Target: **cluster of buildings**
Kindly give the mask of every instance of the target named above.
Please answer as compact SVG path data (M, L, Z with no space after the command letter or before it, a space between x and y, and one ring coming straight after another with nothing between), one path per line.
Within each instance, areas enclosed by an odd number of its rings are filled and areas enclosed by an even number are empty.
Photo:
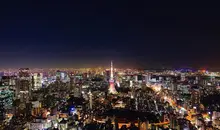
M146 70L124 69L117 69L113 67L112 61L109 69L100 68L90 69L33 69L25 68L5 70L1 71L0 86L0 119L2 123L1 127L9 128L13 126L29 129L66 129L85 128L92 124L94 127L99 127L100 130L109 127L113 124L118 124L118 128L128 128L133 123L132 127L142 129L195 129L209 129L220 128L220 110L220 104L207 103L207 101L219 96L220 76L218 72L182 70ZM129 117L129 115L135 112L137 116ZM106 118L109 119L107 123Z

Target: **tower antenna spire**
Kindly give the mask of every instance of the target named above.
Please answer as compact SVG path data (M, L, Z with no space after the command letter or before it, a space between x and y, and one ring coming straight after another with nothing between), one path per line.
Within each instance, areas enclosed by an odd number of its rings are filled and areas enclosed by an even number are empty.
M114 71L113 73L114 70L113 65L113 61L111 61L111 67L110 72L111 70L110 75L110 79L113 80L114 76Z
M110 83L109 89L109 93L114 94L118 93L117 92L114 85L114 73L113 62L111 61L110 75L109 85Z

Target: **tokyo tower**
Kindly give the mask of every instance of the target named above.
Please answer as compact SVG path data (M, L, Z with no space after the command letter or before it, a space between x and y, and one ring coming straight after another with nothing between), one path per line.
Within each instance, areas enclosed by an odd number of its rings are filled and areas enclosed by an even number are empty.
M117 94L117 92L115 88L114 81L114 74L113 63L111 60L111 65L110 74L109 87L109 93L113 94Z

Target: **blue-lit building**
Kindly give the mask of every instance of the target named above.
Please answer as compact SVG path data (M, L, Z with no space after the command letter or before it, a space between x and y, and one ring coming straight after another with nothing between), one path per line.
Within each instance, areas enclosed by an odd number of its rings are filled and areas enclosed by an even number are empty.
M11 109L12 107L13 100L14 94L14 92L10 90L9 91L9 86L0 86L0 100L1 100L3 105L5 109Z

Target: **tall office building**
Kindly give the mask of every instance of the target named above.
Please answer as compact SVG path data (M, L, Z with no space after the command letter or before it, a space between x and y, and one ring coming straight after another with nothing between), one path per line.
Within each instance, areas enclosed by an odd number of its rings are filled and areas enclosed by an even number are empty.
M74 87L74 74L70 73L72 74L69 74L70 79L69 86L70 91L73 91Z
M19 68L18 78L16 80L16 86L15 84L16 92L16 99L20 100L19 104L16 107L15 111L15 115L18 116L22 115L27 118L30 117L31 113L31 105L30 101L32 97L32 89L31 91L32 85L31 86L32 82L32 75L31 77L30 72L28 68L21 68L20 70Z
M151 75L150 74L146 74L145 76L144 74L145 79L145 83L149 83L150 81Z
M192 106L194 107L198 107L200 104L200 92L198 88L192 88L191 97Z
M42 88L42 86L43 74L41 73L34 73L33 78L34 82L33 80L34 84L33 88L34 86L34 88L32 89L37 90L41 88Z
M183 72L181 75L181 81L185 81L186 79L185 74Z
M110 76L109 85L110 83L109 88L109 93L114 94L118 93L117 92L115 88L114 81L114 72L113 63L111 60L111 67L110 72Z
M16 82L16 97L22 101L23 102L29 102L29 100L31 97L31 77L29 71L29 69L27 68L21 68L19 71L19 75L18 75L19 77Z
M5 116L5 112L3 100L0 98L0 122L4 120Z
M195 79L194 84L198 84L199 82L199 76L196 76Z

